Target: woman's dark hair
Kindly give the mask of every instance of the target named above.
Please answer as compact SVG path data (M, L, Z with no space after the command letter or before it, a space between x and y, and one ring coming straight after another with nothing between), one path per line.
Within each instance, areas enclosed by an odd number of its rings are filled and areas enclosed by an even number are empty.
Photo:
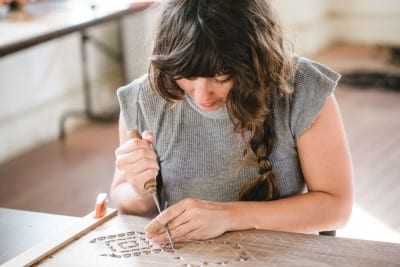
M176 79L198 77L213 77L218 74L229 74L233 82L233 86L228 95L226 106L237 133L241 134L246 146L242 160L246 164L257 166L260 174L244 186L240 193L240 200L271 200L279 198L280 192L271 163L268 158L274 144L273 119L271 99L273 94L281 95L290 91L286 82L292 73L292 67L290 56L286 53L282 31L274 17L272 10L267 0L168 0L165 4L156 33L149 71L150 86L167 101L174 102L184 99L184 91L176 84Z

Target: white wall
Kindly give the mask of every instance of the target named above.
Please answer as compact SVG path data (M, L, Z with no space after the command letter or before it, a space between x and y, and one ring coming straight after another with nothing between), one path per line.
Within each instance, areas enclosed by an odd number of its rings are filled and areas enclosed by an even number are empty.
M357 43L376 44L400 45L400 0L336 0L334 1L330 1L332 13L331 19L333 27L335 31L337 40L343 42Z
M159 6L153 6L143 12L124 18L123 23L124 40L123 44L125 57L125 67L128 81L132 80L142 75L147 72L148 64L148 58L151 52L151 44L155 23L158 18Z
M82 80L80 56L80 38L78 34L72 34L56 40L44 43L22 51L0 58L0 162L4 161L49 141L58 138L59 130L59 120L66 111L73 110L83 110ZM89 69L92 85L95 93L93 109L97 112L106 112L117 109L115 97L115 89L122 84L120 66L109 59L89 45L88 50L88 56L90 60ZM112 47L118 48L115 22L102 26L93 28L90 33L107 43ZM70 130L86 121L72 118L67 120L66 127Z
M400 45L400 0L337 0L333 1L329 0L299 0L295 1L285 0L272 0L273 3L286 28L289 37L294 43L295 51L307 56L311 56L326 48L331 44L337 42L358 43L365 44Z
M288 38L292 43L295 51L300 54L308 56L327 47L333 40L331 25L327 17L330 11L329 8L329 4L330 0L299 0L295 1L291 0L274 0L272 3L284 27L284 31Z

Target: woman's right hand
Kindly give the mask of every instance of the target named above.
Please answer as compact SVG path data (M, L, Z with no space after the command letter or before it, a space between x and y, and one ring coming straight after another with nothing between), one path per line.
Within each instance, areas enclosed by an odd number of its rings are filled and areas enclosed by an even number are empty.
M149 194L144 188L144 183L148 181L148 180L157 176L159 170L159 166L157 160L157 156L152 146L154 139L153 133L150 131L144 131L142 135L142 140L137 138L129 139L120 145L115 152L116 158L115 165L116 163L116 168L120 173L120 179L125 180L131 185L136 194L141 195Z

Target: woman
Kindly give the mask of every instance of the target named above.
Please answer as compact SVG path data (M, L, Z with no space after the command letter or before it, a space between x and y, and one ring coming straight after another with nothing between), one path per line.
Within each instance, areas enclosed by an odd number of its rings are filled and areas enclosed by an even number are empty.
M337 104L333 92L339 78L338 74L324 66L286 51L281 30L273 15L268 0L166 0L157 31L148 74L118 90L121 112L119 128L121 145L116 151L116 169L111 191L113 203L123 212L148 216L156 211L152 196L144 190L144 183L157 175L159 196L166 209L147 226L149 240L158 243L169 242L162 226L168 224L174 242L217 237L227 231L250 229L263 229L310 233L339 228L349 219L352 205L352 169L350 156ZM143 139L128 140L127 131L137 129L143 134Z

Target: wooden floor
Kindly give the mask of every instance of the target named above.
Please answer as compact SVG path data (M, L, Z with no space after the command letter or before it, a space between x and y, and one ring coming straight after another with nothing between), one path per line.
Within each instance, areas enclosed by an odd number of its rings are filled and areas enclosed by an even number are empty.
M114 166L114 151L118 143L117 123L110 124L92 124L68 135L64 141L54 141L31 152L0 165L1 186L0 191L0 206L4 207L61 214L65 215L82 216L90 212L94 207L96 197L99 192L109 192Z
M353 216L345 229L338 231L338 235L352 237L386 241L400 242L400 113L400 92L372 89L363 89L340 85L335 93L341 109L353 159L355 174L355 203ZM114 151L118 143L116 122L108 124L91 124L68 135L64 142L55 141L0 165L0 207L40 211L68 215L83 216L93 209L97 192L109 192L114 164ZM348 66L349 55L365 57L357 48L340 48L321 55L319 60L340 70L340 65ZM358 53L348 53L352 49Z

